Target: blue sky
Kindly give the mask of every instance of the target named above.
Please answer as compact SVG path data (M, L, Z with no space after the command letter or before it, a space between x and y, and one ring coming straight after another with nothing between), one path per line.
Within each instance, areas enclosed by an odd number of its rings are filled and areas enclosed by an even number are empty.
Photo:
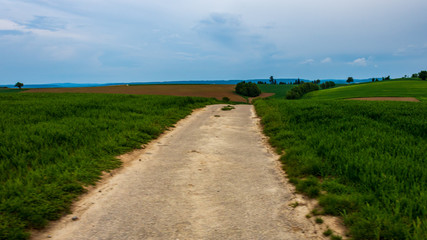
M188 80L241 79L267 78L271 75L280 78L332 79L380 77L390 75L397 78L427 69L427 0L302 0L298 1L278 0L191 0L159 0L155 1L131 0L0 0L0 84L13 84L18 81L26 83L60 83L64 82L87 83Z

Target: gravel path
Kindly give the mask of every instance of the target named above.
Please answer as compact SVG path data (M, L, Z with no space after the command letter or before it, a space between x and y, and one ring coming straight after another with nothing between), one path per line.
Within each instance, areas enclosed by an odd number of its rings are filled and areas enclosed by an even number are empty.
M222 105L213 105L197 111L182 121L171 131L152 143L145 149L130 155L134 160L127 163L118 173L98 185L75 204L72 214L65 217L42 232L35 233L32 239L206 239L322 239L319 233L315 234L313 224L305 218L305 214L288 205L295 200L295 196L285 181L277 160L277 156L267 147L252 105L239 105L230 111L221 111Z

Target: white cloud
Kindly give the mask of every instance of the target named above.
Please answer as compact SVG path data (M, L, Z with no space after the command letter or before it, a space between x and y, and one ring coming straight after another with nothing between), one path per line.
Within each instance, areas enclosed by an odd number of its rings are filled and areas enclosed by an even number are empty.
M300 63L303 64L311 64L315 62L315 60L313 59L306 59L308 60L304 60L304 61Z
M395 56L410 56L425 55L427 51L427 44L421 45L423 44L418 45L412 44L410 44L405 47L398 48L393 54Z
M25 27L18 24L12 21L5 19L0 19L0 31L24 31L25 29Z
M352 65L361 66L367 66L367 62L366 58L358 58L356 59L352 62L351 63Z
M332 62L332 59L329 57L328 57L324 59L320 62L323 63L328 63Z
M22 33L30 33L34 34L38 36L46 37L59 38L67 38L78 39L82 40L86 38L82 36L82 35L62 30L57 31L55 30L51 30L35 28L31 28L6 19L0 19L0 31L14 31Z

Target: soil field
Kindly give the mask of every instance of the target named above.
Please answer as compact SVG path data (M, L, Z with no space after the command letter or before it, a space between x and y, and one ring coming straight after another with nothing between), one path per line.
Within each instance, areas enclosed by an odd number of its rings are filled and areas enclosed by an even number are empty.
M238 95L234 91L235 85L172 85L166 84L164 85L136 85L132 86L122 85L116 86L94 87L65 88L51 88L31 89L25 92L39 92L62 93L68 92L73 93L104 93L127 94L154 95L188 96L201 97L211 97L220 100L224 97L228 97L231 101L242 102L247 102L244 98ZM272 93L262 93L260 97L267 97L273 95Z
M347 100L358 100L375 101L402 101L415 102L419 102L419 100L413 97L369 97L365 98L351 98Z

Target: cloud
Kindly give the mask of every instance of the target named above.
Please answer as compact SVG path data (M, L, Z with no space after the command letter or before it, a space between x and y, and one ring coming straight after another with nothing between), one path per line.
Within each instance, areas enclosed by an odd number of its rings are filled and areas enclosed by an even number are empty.
M239 41L239 37L238 37L242 30L241 22L238 16L229 14L214 13L207 18L200 21L199 22L195 29L200 35L216 42L220 44L232 47Z
M57 31L61 29L65 29L65 23L61 21L57 18L44 16L35 16L30 22L21 24L23 25L30 29L39 29L53 31Z
M303 64L311 64L315 62L315 60L313 59L306 59L308 60L304 60L304 61L300 63Z
M182 52L175 52L175 57L182 60L188 60L192 61L197 59L198 55L197 57L196 55L192 53Z
M56 38L70 38L83 40L85 37L79 34L73 33L62 29L64 25L60 25L52 23L47 24L42 22L49 18L39 17L27 24L22 24L6 19L0 19L0 35L15 35L28 33L26 34L32 34L43 37ZM39 20L43 18L45 20Z
M332 59L329 57L328 57L324 59L320 62L323 63L328 63L332 62Z
M402 1L373 0L287 1L269 0L262 2L254 0L180 1L137 1L133 0L113 1L96 1L70 0L64 1L42 0L0 0L0 66L0 75L13 79L56 81L67 77L68 73L92 81L92 76L98 76L99 81L126 79L138 81L158 79L177 79L254 78L275 75L279 77L332 78L346 77L356 71L359 77L377 76L386 73L399 76L424 68L427 61L427 31L421 31L427 20L427 15L423 13L427 6L427 0ZM360 13L357 17L348 17L350 11ZM303 14L305 21L297 21ZM38 69L31 72L24 69Z
M25 29L25 27L18 24L14 22L7 19L0 19L0 31L24 31Z
M197 25L192 29L196 34L195 39L192 41L195 48L192 53L197 56L204 56L211 59L216 59L216 61L228 62L230 64L252 64L261 60L263 66L277 60L277 54L280 53L275 44L255 29L243 22L240 16L236 14L220 13L213 13L198 21Z
M352 65L361 66L367 66L367 62L366 58L358 58L356 59L352 62L351 63Z
M393 54L395 56L414 56L425 55L427 52L427 44L421 45L423 44L417 45L413 44L409 44L409 45L397 49Z
M17 31L30 32L38 30L41 30L56 31L60 29L64 29L65 25L62 23L60 23L53 18L44 16L36 16L30 21L25 23L22 22L12 21L8 19L0 19L0 31L7 30L13 30Z

